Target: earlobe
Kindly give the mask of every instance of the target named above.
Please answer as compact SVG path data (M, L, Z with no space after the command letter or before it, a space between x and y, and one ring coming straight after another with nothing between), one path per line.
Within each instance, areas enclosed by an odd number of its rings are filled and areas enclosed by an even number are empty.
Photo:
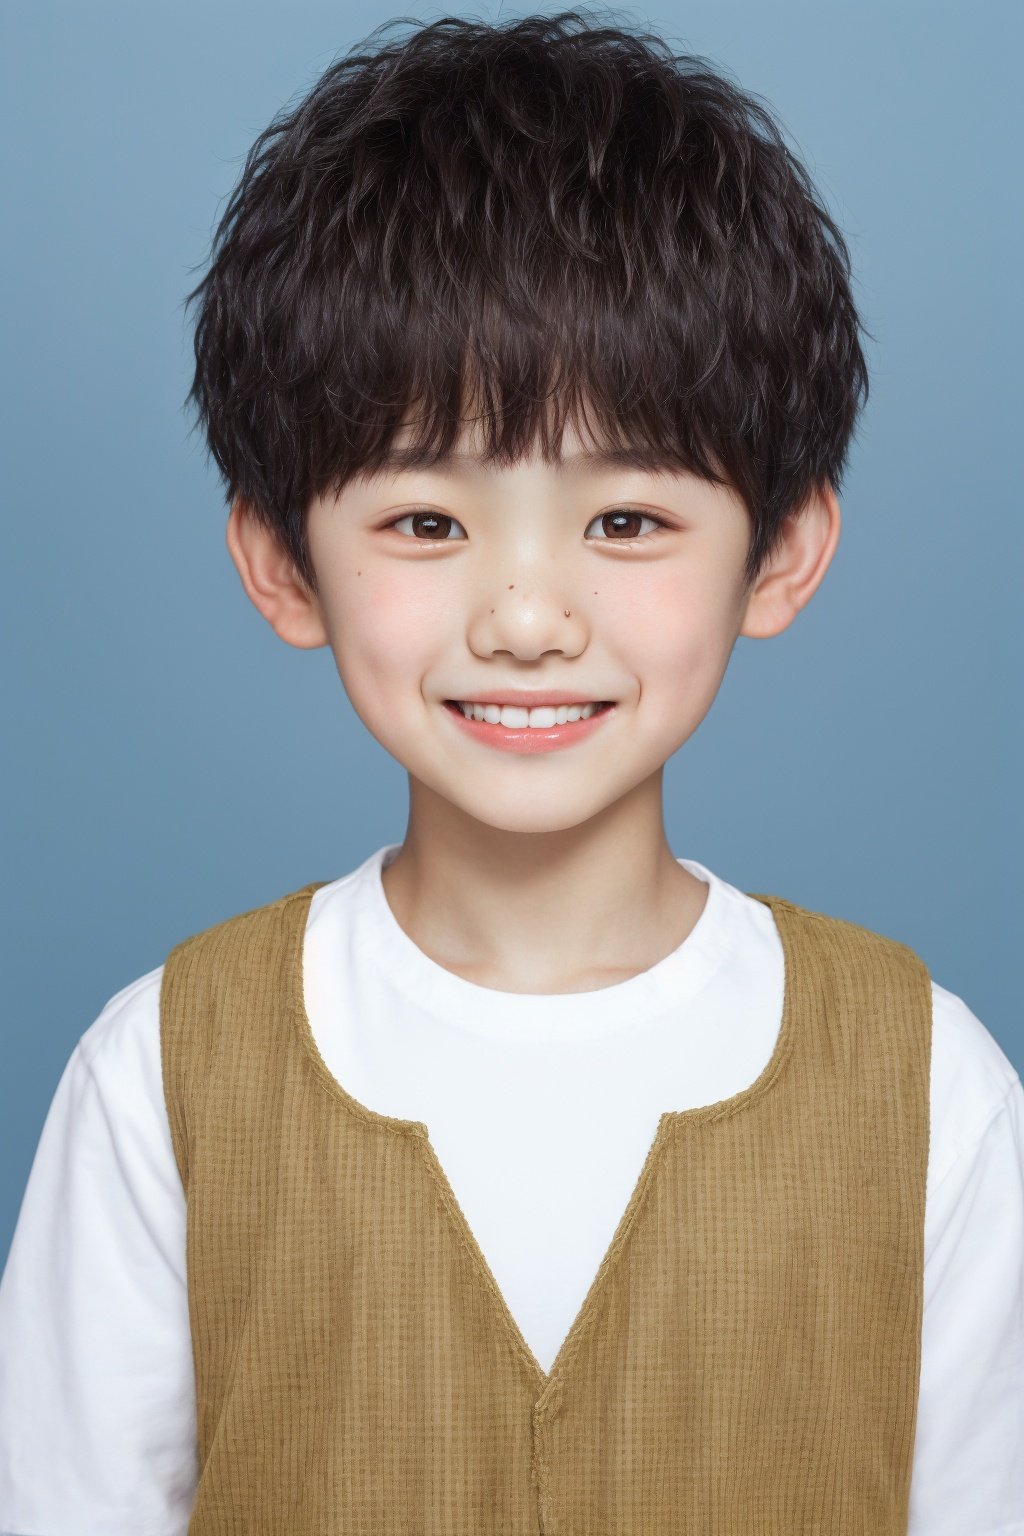
M319 648L329 643L318 604L299 579L294 563L274 533L257 520L240 497L236 497L231 506L226 526L226 544L247 596L282 640L300 649Z
M761 573L748 598L740 634L752 638L770 638L782 632L811 599L823 580L837 547L841 529L841 511L834 489L827 485L812 493L803 506L787 515L780 544L769 566Z

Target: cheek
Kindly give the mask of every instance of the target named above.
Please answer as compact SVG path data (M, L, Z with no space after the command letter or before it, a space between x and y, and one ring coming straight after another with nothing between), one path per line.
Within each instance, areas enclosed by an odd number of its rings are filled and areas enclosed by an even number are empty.
M685 679L691 687L720 666L725 629L724 612L710 582L698 579L697 573L649 567L637 575L642 578L618 594L614 607L615 643L618 651L648 688L671 687Z
M345 592L339 595L336 624L332 626L335 655L339 670L350 692L358 692L367 685L382 690L399 680L407 687L409 678L419 676L428 668L442 624L436 600L431 601L427 582L411 579L417 572L399 572L373 576L353 577Z

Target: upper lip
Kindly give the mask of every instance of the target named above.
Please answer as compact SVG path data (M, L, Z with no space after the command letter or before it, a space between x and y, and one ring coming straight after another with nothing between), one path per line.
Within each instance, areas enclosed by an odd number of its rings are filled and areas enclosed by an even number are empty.
M452 696L452 702L524 706L528 708L604 702L613 702L602 697L587 697L578 692L558 691L536 691L509 689L497 689L474 696Z

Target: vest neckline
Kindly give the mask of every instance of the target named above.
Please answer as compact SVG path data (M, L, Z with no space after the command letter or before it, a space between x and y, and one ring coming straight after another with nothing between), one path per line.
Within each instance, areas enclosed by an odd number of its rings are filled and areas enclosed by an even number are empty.
M373 1111L348 1092L330 1070L319 1050L304 1002L305 933L312 896L328 881L312 882L284 898L286 1007L293 1043L297 1043L323 1089L353 1117L380 1131L412 1139L433 1177L456 1234L493 1300L505 1333L539 1392L534 1414L541 1414L554 1404L564 1377L597 1309L607 1275L613 1268L643 1207L645 1193L655 1177L668 1145L676 1136L755 1107L776 1082L792 1056L798 1022L791 923L799 910L782 896L746 892L770 908L780 936L784 961L784 984L781 1026L770 1058L759 1076L748 1086L726 1099L680 1111L663 1111L637 1179L618 1224L581 1305L547 1373L536 1358L511 1311L456 1196L433 1145L427 1124Z

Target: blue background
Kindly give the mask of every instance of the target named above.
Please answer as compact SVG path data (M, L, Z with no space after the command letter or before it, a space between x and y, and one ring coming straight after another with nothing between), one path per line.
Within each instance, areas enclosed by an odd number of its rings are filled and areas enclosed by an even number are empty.
M0 1255L6 1253L46 1110L74 1044L114 993L158 964L181 938L313 880L335 879L406 828L406 774L367 733L344 696L329 650L297 651L280 642L246 597L225 546L221 486L182 404L191 379L191 339L181 307L250 143L280 107L305 91L333 58L391 15L434 20L443 8L213 0L134 3L6 0L2 25L3 390L5 819L4 1000L0 1078ZM1018 993L1022 512L1015 455L1020 435L1020 7L994 4L718 2L619 11L667 34L675 46L708 56L769 101L851 243L873 386L843 491L843 539L820 591L787 632L767 642L741 638L708 719L666 768L666 825L673 852L698 859L746 891L769 891L893 936L917 949L938 982L963 997L1021 1071L1024 1037ZM489 17L525 14L491 5L453 11Z

